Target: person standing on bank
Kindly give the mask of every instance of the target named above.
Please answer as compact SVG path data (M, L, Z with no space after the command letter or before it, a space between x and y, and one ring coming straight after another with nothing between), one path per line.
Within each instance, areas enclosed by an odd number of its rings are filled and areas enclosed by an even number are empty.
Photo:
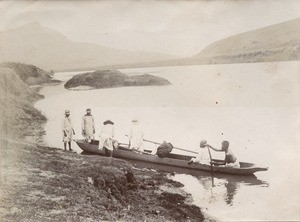
M128 140L129 138L129 148L132 149L139 151L142 151L143 143L144 134L142 129L137 119L133 119L132 121L132 125L129 131Z
M95 129L94 118L91 113L91 109L89 108L86 109L86 114L83 116L82 121L82 134L86 141L89 143L93 140L94 140Z
M75 132L72 125L70 117L70 111L68 110L65 111L65 116L63 120L62 128L63 134L64 149L66 152L67 148L67 142L68 144L70 152L72 150L71 145L72 137L73 133L75 136Z

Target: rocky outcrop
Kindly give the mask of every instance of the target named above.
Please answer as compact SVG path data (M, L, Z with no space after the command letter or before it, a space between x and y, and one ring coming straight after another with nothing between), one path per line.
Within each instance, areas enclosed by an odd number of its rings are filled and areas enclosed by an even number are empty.
M20 77L22 81L29 85L37 85L45 83L55 82L59 82L58 80L54 80L52 79L53 71L48 72L33 65L29 65L21 63L10 62L8 63L2 63L1 62L0 67L13 69L16 74Z
M99 70L94 72L81 74L76 75L66 82L64 86L68 89L83 86L91 88L89 89L106 88L118 87L131 86L155 86L170 85L171 83L167 80L163 78L147 74L141 75L129 76L117 70Z
M40 111L33 107L33 102L41 98L43 98L33 89L32 89L25 83L22 80L16 73L13 69L5 68L0 68L0 111L1 115L0 120L0 137L6 138L7 137L22 137L28 136L28 131L32 132L32 134L35 134L36 130L41 130L40 124L46 122L46 117L42 115Z

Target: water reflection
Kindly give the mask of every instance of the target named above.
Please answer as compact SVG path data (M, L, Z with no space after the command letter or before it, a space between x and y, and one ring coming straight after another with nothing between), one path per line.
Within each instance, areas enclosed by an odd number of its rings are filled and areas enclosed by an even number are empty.
M243 196L247 196L247 187L267 187L269 186L268 182L259 179L254 175L236 175L206 172L192 169L188 169L151 163L147 163L139 161L131 160L127 160L135 167L144 170L156 170L160 172L168 173L173 179L178 181L185 185L185 187L189 193L191 193L195 201L200 205L208 205L212 207L216 205L220 205L221 202L229 207L235 206L234 205L236 197L240 192ZM82 152L81 155L91 155L90 153ZM238 203L239 199L235 202Z
M233 181L224 177L216 179L215 180L217 179L217 183L212 183L212 178L207 176L198 176L197 178L199 182L202 186L205 191L205 192L202 193L207 193L208 197L208 202L211 204L215 202L220 199L224 199L223 200L227 205L232 206L233 204L234 197L237 193L240 187L240 184L244 182L240 181ZM252 181L256 180L254 179L256 178L251 178Z
M239 185L240 184L236 183L229 182L226 184L225 185L227 192L226 199L225 197L226 204L231 205L232 205L234 197L235 193L236 194L239 187Z
M218 201L224 202L227 206L233 206L235 197L239 192L242 187L256 186L261 187L267 187L269 186L268 182L259 179L254 175L250 175L246 176L225 174L214 173L213 176L210 172L194 170L156 164L150 163L145 163L138 161L134 161L130 160L134 167L140 168L153 169L162 172L168 173L174 178L180 182L186 185L191 176L198 181L192 185L193 187L192 191L196 193L196 192L201 193L201 198L206 200L208 203L213 204ZM176 177L176 175L181 175L180 177Z

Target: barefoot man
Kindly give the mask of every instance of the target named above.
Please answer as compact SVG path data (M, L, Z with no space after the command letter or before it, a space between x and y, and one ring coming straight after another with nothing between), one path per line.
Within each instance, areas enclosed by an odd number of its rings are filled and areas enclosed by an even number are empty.
M91 109L89 108L87 109L86 110L86 114L83 116L82 121L82 135L85 137L86 141L90 143L93 139L94 140L95 129L94 118L91 113Z
M65 113L65 117L64 117L62 126L63 134L64 149L66 152L67 148L67 144L68 142L70 152L72 150L71 147L72 135L74 134L75 136L75 132L71 123L70 115L70 111L68 110L66 110Z

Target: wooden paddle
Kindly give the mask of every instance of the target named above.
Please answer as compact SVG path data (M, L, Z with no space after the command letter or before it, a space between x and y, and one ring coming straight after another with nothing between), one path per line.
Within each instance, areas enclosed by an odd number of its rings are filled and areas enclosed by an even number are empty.
M196 154L198 154L198 153L193 151L180 148L176 147L174 147L172 148L176 149L188 152ZM160 145L161 143L156 142L145 139L142 139L146 142L153 143L153 144Z
M213 165L211 153L209 147L207 147L209 154L210 158L211 172L213 175Z
M213 168L213 164L212 160L213 162L210 150L210 149L207 145L208 153L209 151L210 160L211 170L212 182L212 186L214 186L214 179Z
M196 152L192 151L180 148L176 147L172 147L175 149L176 149L188 152L196 154L199 154ZM143 139L143 141L151 143L158 145L160 145L162 144L154 141L152 141L145 139ZM128 138L128 135L124 135L127 136Z
M129 146L131 144L123 143L117 143L120 145L124 145Z

